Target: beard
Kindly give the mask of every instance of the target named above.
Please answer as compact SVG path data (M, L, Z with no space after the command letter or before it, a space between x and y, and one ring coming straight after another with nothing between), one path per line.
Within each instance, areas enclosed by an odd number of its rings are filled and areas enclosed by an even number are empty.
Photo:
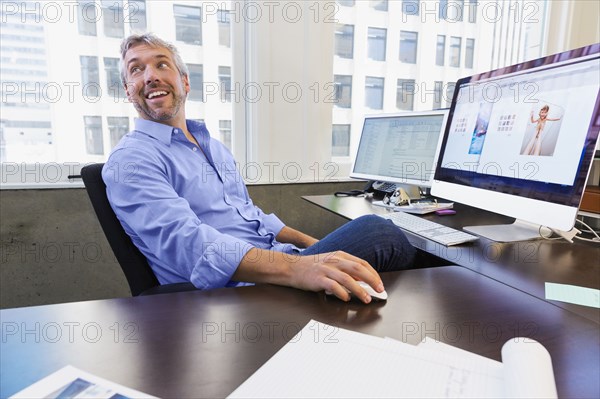
M172 95L172 105L156 110L151 108L146 101L146 97L142 93L138 98L138 100L133 102L134 107L141 116L144 115L150 120L158 122L162 122L170 120L176 116L184 102L185 97L175 92L176 91L170 86L168 92Z

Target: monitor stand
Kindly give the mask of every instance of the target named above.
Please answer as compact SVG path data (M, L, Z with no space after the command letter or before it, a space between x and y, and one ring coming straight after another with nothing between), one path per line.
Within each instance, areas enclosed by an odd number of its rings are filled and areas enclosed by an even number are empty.
M400 184L396 183L396 187L398 188L402 188L412 201L413 200L420 200L421 198L421 190L419 186L406 184Z
M540 233L540 225L539 225L516 219L514 223L510 224L489 225L477 226L467 226L463 227L464 230L489 239L498 242L509 242L524 241L541 238ZM546 227L544 230L548 230Z

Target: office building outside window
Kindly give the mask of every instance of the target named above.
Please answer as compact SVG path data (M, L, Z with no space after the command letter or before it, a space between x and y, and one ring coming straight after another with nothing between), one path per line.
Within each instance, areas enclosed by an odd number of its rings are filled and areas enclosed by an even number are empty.
M128 16L126 20L130 25L132 31L143 32L147 30L146 8L146 4L145 0L128 0Z
M231 31L230 10L217 10L217 18L219 33L219 45L227 47L231 47Z
M353 0L336 0L336 3L340 5L341 6L347 7L351 7L355 5L355 1Z
M404 14L409 15L419 15L419 1L421 0L402 0L402 10Z
M477 8L479 0L469 0L468 7L468 22L471 23L476 23L477 21Z
M190 91L188 95L188 100L197 101L203 101L203 84L204 86L203 77L203 65L199 64L186 64L188 68L189 75Z
M418 37L418 33L410 31L400 31L399 58L401 62L415 64L417 59Z
M334 75L335 89L335 106L342 108L351 108L352 86L352 76L340 75Z
M415 81L414 79L397 79L397 89L396 106L399 110L403 110L410 111L414 110Z
M354 35L354 25L349 25L337 24L335 32L335 55L336 55L342 58L353 59Z
M441 81L435 81L434 84L434 89L433 102L432 109L437 109L442 108L442 98L443 82Z
M378 61L385 61L386 57L386 40L387 30L382 28L376 28L368 27L368 57L373 60Z
M468 38L466 39L465 58L465 67L468 68L473 68L474 64L475 39Z
M347 124L333 124L332 127L332 156L342 157L349 156L350 152L350 145L351 125Z
M97 21L96 9L95 4L93 0L79 0L77 4L78 33L82 35L93 36L97 35L96 21Z
M231 120L220 120L219 123L219 128L220 140L227 148L231 150L232 146L231 124Z
M452 36L450 39L450 56L449 65L452 67L460 67L461 51L461 46L462 38Z
M125 98L126 94L123 86L120 79L120 75L118 67L119 58L104 57L104 66L106 75L107 85L108 94L115 98Z
M231 102L231 68L227 66L219 66L219 80L220 84L221 102Z
M370 0L370 6L374 9L380 11L388 11L388 0Z
M83 92L86 97L98 97L101 91L99 83L99 73L98 58L94 56L80 56L81 74L81 78L82 88Z
M464 0L450 0L452 1L444 0L439 0L438 6L439 8L439 18L445 20L453 22L459 22L463 21L464 7Z
M437 37L436 52L436 65L440 66L444 66L445 52L445 48L446 36L444 35L438 35Z
M101 0L101 9L104 31L105 36L115 38L124 38L124 25L123 4L123 0Z
M123 136L129 132L129 117L107 117L107 121L108 125L111 147L112 148L117 145Z
M376 77L368 77L367 75L365 85L365 106L371 109L379 110L383 109L384 82L384 78Z
M189 44L198 45L202 45L202 32L201 9L200 7L196 7L180 5L173 5L174 16L175 18L176 40Z
M88 154L93 155L104 155L103 145L102 124L102 118L99 116L84 116L86 150Z

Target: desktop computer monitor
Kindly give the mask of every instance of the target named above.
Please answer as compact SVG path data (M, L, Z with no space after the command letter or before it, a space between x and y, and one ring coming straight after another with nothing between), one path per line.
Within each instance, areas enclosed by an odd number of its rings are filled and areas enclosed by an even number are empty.
M592 163L600 128L600 43L461 79L457 82L443 139L432 188L433 195L518 219L511 225L464 227L468 231L501 242L525 240L540 237L540 225L565 233L572 230Z
M412 112L366 116L364 122L361 136L351 172L349 177L371 180L378 182L395 183L395 186L403 188L412 199L420 199L420 188L427 188L431 187L435 163L441 141L442 133L448 114L448 110L438 110L422 112Z

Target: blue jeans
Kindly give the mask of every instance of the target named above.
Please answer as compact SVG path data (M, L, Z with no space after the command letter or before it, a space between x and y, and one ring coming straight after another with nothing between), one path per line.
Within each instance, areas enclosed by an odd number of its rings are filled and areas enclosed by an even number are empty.
M367 261L373 268L379 272L402 270L412 268L416 253L415 248L410 244L402 231L390 221L374 215L366 215L349 222L332 232L315 244L303 250L300 254L308 255L331 252L341 250Z

